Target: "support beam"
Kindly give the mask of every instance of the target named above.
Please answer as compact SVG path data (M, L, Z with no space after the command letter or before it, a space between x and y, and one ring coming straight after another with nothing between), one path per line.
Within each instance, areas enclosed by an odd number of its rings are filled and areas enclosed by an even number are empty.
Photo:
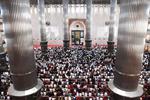
M121 0L120 9L121 10L119 23L118 42L116 60L116 65L114 69L114 80L110 81L109 85L108 83L110 89L114 92L114 100L139 100L139 97L143 94L143 90L141 86L138 84L139 78L140 73L142 65L142 60L144 49L144 38L147 31L148 19L148 10L149 0Z
M39 79L37 79L37 73L35 65L33 48L32 35L31 23L30 6L29 0L1 0L2 8L2 14L4 25L4 31L6 35L7 43L7 49L9 57L10 65L10 71L12 83L8 90L8 94L13 97L20 98L22 98L19 100L29 100L24 98L30 96L36 93L42 88L43 84L41 80Z
M64 18L64 22L63 20L64 24L64 38L63 42L64 46L64 49L68 49L70 45L70 36L68 28L68 8L69 0L63 0L63 12L64 16L63 14Z
M91 33L91 20L92 14L91 16L92 12L92 0L86 0L86 11L87 9L86 18L86 26L87 24L86 30L85 43L85 45L86 49L90 49L92 46Z
M116 23L115 25L116 21L115 18L116 16L115 11L116 13L117 0L110 0L110 21L109 32L108 43L107 41L108 45L108 52L111 53L114 51L114 46L115 42L114 44L114 40L115 30L114 32L115 28Z
M46 29L45 14L45 0L38 0L38 8L39 14L40 24L40 28L41 42L40 43L42 52L45 53L47 50L47 42L48 44L47 40Z

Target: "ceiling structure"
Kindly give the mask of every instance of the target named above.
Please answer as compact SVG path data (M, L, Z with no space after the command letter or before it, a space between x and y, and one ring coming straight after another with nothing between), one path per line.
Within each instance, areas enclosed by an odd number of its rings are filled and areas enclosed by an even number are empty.
M93 2L93 4L110 4L110 0L92 0ZM45 0L45 4L62 4L62 0ZM85 4L85 1L87 0L69 0L69 3L72 4ZM37 1L39 0L30 0L31 4L33 5L37 5ZM118 4L120 1L121 0L118 0Z

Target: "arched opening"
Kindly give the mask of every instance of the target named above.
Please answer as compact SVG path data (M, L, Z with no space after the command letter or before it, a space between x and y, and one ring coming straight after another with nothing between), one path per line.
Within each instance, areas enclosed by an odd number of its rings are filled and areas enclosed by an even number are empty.
M86 27L83 21L81 20L77 20L73 21L70 25L70 42L72 46L80 46L78 45L82 46L85 45L85 41Z

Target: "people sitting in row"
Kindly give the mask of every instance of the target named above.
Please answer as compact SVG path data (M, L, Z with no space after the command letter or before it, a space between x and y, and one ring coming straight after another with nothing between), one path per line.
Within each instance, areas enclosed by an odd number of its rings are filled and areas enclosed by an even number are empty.
M38 71L38 77L43 81L44 85L44 86L41 90L41 95L43 99L40 100L59 100L72 100L110 100L111 91L108 87L108 84L109 80L114 78L113 71L115 64L116 56L115 58L116 50L115 48L114 52L115 53L110 55L107 51L107 48L103 47L95 47L89 51L83 48L79 47L71 48L66 51L61 47L56 47L58 48L49 48L47 53L44 56L41 51L41 50L36 48L34 49L35 53L36 66ZM141 100L146 100L150 94L150 70L148 66L149 66L150 61L150 53L145 53L143 59L143 68L141 72L140 79L140 84L144 85L144 94L141 98L143 99ZM7 88L9 87L10 81L9 77L10 77L9 73L3 73L2 76L4 80L0 80L3 82L1 83L7 83ZM0 94L0 100L1 98L4 100L9 100L9 96L7 95L7 91L2 91ZM4 77L5 74L5 79Z

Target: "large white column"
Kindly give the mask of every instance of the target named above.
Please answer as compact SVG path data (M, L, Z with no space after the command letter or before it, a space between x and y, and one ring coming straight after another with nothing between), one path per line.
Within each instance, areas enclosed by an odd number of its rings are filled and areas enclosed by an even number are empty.
M34 58L33 45L32 36L31 21L30 8L30 4L29 0L1 0L2 8L2 13L4 25L4 31L6 35L7 43L7 50L9 57L10 68L10 72L12 83L8 90L8 94L14 97L20 98L20 100L30 100L26 98L28 97L28 96L36 93L41 89L42 85L42 81L38 79L37 78L37 73Z
M0 31L0 54L4 52L5 52L3 45L3 44L2 31L1 33Z
M0 32L0 63L1 61L0 68L0 75L2 71L3 72L9 69L7 67L5 64L6 64L6 52L4 47L3 46L3 39L2 35L3 37L2 32Z
M92 12L92 0L86 0L86 11L87 9L86 18L86 27L87 25L86 30L85 43L85 47L88 49L90 49L92 45L91 34L91 22L92 14L91 16Z
M114 48L114 43L115 29L117 20L115 20L116 18L116 10L117 4L117 0L110 0L110 23L109 30L108 43L107 41L108 45L108 50L109 52L113 52Z
M109 87L115 94L113 98L115 99L113 100L139 100L139 97L143 94L143 90L141 86L139 84L139 78L141 70L142 64L142 60L144 49L145 35L147 31L148 19L148 10L149 0L120 0L120 11L121 9L119 23L118 38L118 42L116 60L116 64L114 70L114 80L109 82Z
M70 42L70 36L68 28L68 23L69 25L68 20L68 8L69 0L63 0L63 13L64 21L63 19L64 25L64 38L63 43L64 41L64 47L65 49L69 48Z
M38 0L38 7L39 15L40 25L40 29L41 41L40 46L41 44L41 50L44 52L48 51L47 50L47 42L48 44L47 39L46 28L45 15L45 0Z

